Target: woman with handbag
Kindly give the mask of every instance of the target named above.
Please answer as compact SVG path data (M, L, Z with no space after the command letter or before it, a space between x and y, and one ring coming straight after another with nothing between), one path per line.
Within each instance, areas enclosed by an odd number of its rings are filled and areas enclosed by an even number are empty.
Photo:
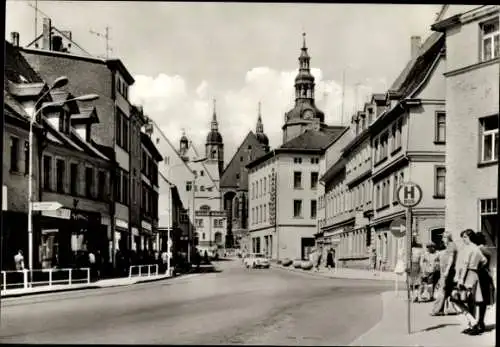
M457 310L453 310L453 304L450 300L451 293L455 285L454 281L455 273L455 268L457 256L457 248L453 240L451 233L445 233L443 236L443 243L445 248L440 255L440 267L439 290L439 296L433 307L431 315L436 316L457 313ZM446 310L447 306L451 306L452 310Z
M478 316L477 323L469 333L472 335L478 335L485 331L485 316L487 307L495 303L495 289L492 277L489 268L491 257L492 256L486 245L486 240L485 235L481 232L479 232L474 235L472 242L476 244L487 261L479 265L478 270L478 285L480 292L480 300L475 301L478 309Z
M458 264L456 277L457 287L452 293L452 297L458 306L462 308L468 322L469 327L464 330L463 333L477 335L480 329L474 316L476 303L483 301L482 293L480 289L478 272L481 266L487 263L487 259L483 254L478 246L472 242L475 235L474 231L470 229L466 229L460 233L464 245L459 252L459 259L461 260Z

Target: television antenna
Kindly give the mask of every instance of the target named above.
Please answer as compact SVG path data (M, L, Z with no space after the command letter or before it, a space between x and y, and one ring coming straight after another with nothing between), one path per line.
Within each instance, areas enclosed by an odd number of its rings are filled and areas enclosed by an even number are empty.
M105 31L105 33L95 32L97 31L91 30L89 32L97 36L105 39L106 46L106 50L105 57L107 60L109 57L109 53L113 51L113 50L109 45L110 38L109 34L110 28L109 26L106 26Z

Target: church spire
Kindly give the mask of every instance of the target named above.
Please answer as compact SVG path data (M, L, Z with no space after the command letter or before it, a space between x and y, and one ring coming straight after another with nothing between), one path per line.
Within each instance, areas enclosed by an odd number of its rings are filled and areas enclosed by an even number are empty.
M306 43L306 33L304 32L302 33L303 39L303 45L301 49L301 53L298 59L299 61L299 72L295 79L295 95L296 104L304 102L308 102L314 105L314 94L315 88L314 77L310 71L310 57L308 53L308 49Z
M211 131L218 131L218 125L216 113L216 100L214 97L213 102L213 116L211 124Z
M261 111L261 103L259 100L258 107L258 117L256 129L256 133L259 134L263 134L264 132L262 120Z

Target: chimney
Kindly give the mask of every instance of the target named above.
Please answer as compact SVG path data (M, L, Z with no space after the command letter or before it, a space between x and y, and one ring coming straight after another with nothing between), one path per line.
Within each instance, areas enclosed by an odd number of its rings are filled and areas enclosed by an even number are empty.
M421 46L421 37L419 36L411 36L411 59L415 59L418 55L419 50Z
M15 47L19 47L19 33L17 32L11 32L11 42Z
M51 23L51 19L46 17L43 20L43 24L42 43L42 49L47 50L51 50L51 30L52 28Z
M55 51L62 52L63 50L63 44L62 37L58 35L54 35L52 38L52 50Z

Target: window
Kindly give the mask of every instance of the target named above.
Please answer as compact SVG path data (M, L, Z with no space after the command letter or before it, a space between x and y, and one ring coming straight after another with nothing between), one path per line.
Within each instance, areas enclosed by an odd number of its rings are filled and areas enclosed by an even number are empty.
M206 236L206 234L204 233L202 233L202 240L205 240Z
M203 226L203 219L199 218L197 218L196 221L196 227L202 228Z
M115 126L116 144L128 152L129 148L129 121L125 114L117 107L116 110L116 122Z
M399 149L400 147L401 149L402 137L401 139L402 133L402 119L400 119L397 121L397 125L395 137L395 146L394 151Z
M487 238L487 246L496 246L497 244L498 220L497 216L498 210L498 199L484 199L480 201L480 229Z
M302 217L302 200L295 200L293 201L294 211L294 217L297 218Z
M267 210L267 204L264 204L263 213L263 221L266 222L267 220L266 212Z
M374 141L374 161L375 163L379 161L379 141L380 140L376 139Z
M484 118L480 120L481 124L481 162L490 162L498 160L498 140L499 136L498 127L498 117L499 116L495 115Z
M375 208L379 208L381 206L380 199L380 186L378 183L376 186L375 207Z
M311 200L311 219L316 219L317 213L317 201L315 200Z
M302 162L302 158L298 157L295 157L294 159L294 163L297 164L301 164Z
M264 177L263 190L263 194L266 194L267 184L267 179L268 178Z
M85 169L85 191L86 197L91 198L92 196L92 188L94 179L93 174L94 176L94 172L93 168L87 167Z
M52 172L52 158L49 156L44 156L43 161L43 166L44 178L43 182L44 186L44 189L50 191L52 188L51 180L52 180L51 174Z
M65 164L64 160L60 159L56 159L56 189L58 193L64 193L65 177Z
M203 185L201 186L200 187L200 191L205 191L205 187Z
M317 189L318 179L319 176L318 172L311 172L311 189Z
M301 177L301 172L294 172L294 188L297 189L301 189L302 187Z
M381 147L381 153L380 160L387 158L388 154L388 132L385 132L381 137L380 141Z
M120 112L117 108L116 110L116 120L115 129L116 143L119 145L123 144L122 143L122 131L121 133L122 127L122 121L121 110Z
M128 151L129 147L129 122L127 118L123 117L122 121L123 131L123 148Z
M435 172L435 197L441 197L439 198L445 197L445 186L446 168L444 167L436 167Z
M391 132L391 136L392 138L391 143L391 154L396 148L396 139L397 127L397 123L395 123L392 125Z
M10 171L14 172L18 172L18 163L19 143L19 139L15 137L11 137L10 150Z
M191 181L187 181L186 184L186 191L188 191L188 192L192 190L192 183Z
M71 163L70 166L70 194L74 196L78 195L78 164L74 163Z
M99 171L98 174L98 196L100 199L104 199L106 196L106 172L104 171ZM135 185L133 186L134 190L134 197L135 195Z
M27 141L25 141L24 146L24 171L26 175L29 174L30 157L29 156L29 142Z
M445 143L446 139L446 117L445 112L437 112L435 117L436 117L435 143Z
M398 174L394 174L393 179L393 202L397 202L398 197L397 196L398 184L399 186L398 179Z
M482 24L482 60L485 61L489 60L494 59L500 56L499 51L499 44L500 46L499 39L500 35L499 28L499 22L497 18L496 20L492 21Z

